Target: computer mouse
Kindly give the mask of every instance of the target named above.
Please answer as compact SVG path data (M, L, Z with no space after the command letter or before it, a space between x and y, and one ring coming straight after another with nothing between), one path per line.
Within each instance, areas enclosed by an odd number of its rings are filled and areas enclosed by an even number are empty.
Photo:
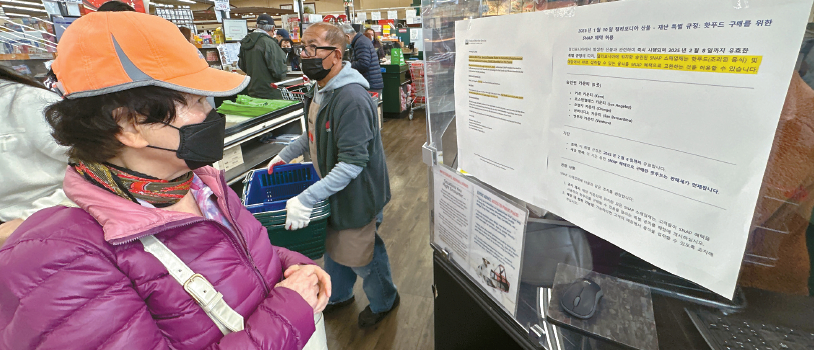
M592 317L595 313L599 302L603 295L603 292L598 284L588 279L580 278L566 288L562 294L560 300L560 304L565 312L575 317L582 319L587 319Z

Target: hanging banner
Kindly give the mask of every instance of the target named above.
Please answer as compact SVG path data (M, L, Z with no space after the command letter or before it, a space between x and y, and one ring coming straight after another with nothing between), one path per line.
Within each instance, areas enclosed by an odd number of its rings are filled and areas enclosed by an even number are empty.
M394 20L398 19L398 11L394 10L391 10L387 12L388 14L388 19L392 19Z
M371 12L371 19L376 21L381 20L381 12Z
M367 13L365 12L357 12L356 15L356 23L364 23L367 19Z

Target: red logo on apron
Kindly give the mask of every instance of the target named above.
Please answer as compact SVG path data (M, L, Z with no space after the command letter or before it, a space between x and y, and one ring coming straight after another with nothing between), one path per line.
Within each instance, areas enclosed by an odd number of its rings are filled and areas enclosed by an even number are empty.
M309 134L309 138L311 142L314 142L314 137L312 133L310 131Z

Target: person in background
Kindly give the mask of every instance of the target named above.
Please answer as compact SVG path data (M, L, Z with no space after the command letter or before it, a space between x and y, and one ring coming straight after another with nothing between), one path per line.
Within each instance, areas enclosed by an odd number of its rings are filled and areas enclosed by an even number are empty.
M324 264L335 288L326 312L348 305L354 301L353 287L358 275L363 281L363 288L370 303L358 316L358 325L363 328L375 325L398 306L400 297L392 280L389 260L385 246L377 231L383 209L390 199L389 179L382 142L376 104L367 91L369 87L367 80L347 62L342 61L346 39L341 29L334 25L322 22L309 25L303 36L302 66L304 75L317 83L315 88L306 94L304 107L307 124L306 132L280 152L270 163L269 173L276 167L308 152L321 179L287 202L286 229L297 230L307 226L315 203L329 198L331 213L328 223Z
M380 97L384 86L381 70L375 49L371 41L362 34L357 32L350 24L345 23L340 26L346 37L347 41L350 45L350 49L352 52L350 61L352 68L357 70L368 81L369 85L368 91L378 93Z
M241 70L251 77L247 92L248 96L266 99L283 99L280 91L271 87L271 85L284 79L288 71L285 60L286 56L276 39L271 36L276 32L273 18L267 14L261 14L257 20L257 29L245 37L241 42L238 65Z
M97 10L97 12L119 12L128 11L135 12L135 9L131 6L125 3L118 1L108 1L100 6Z
M47 106L62 99L59 96L33 80L23 76L4 66L0 66L0 114L4 116L0 122L0 247L11 233L36 211L59 204L65 204L69 202L62 188L62 181L68 160L66 148L58 145L51 135L51 129L44 117L43 112Z
M375 32L372 28L368 28L364 31L364 35L372 41L373 45L376 50L379 61L380 60L386 57L382 44L376 37Z
M290 36L288 31L285 29L280 28L278 29L277 29L275 34L275 38L278 42L282 42L284 40L290 40Z
M188 41L194 45L195 43L194 37L191 29L186 27L181 26L179 27L178 27L180 31Z
M286 64L290 64L292 71L300 71L299 56L298 52L293 48L293 42L289 39L283 39L280 44L282 49L286 54Z
M315 316L327 303L331 288L329 276L304 255L271 245L265 228L242 205L238 196L227 185L222 172L208 166L223 157L225 121L209 104L203 95L230 96L244 89L249 79L243 76L209 68L171 22L156 16L132 12L95 12L79 18L64 32L53 67L67 98L50 106L45 113L56 140L69 148L70 165L63 169L65 194L79 207L56 206L36 212L11 235L0 251L0 347L10 349L302 349L315 330Z

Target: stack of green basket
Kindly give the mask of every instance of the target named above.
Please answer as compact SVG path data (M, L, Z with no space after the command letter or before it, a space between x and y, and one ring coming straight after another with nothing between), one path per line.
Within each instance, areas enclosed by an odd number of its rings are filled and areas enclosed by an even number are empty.
M286 214L286 209L253 214L258 221L267 228L270 241L276 246L284 247L290 250L299 252L311 259L318 259L324 254L325 248L324 243L326 238L327 222L330 212L330 206L327 200L323 200L314 206L311 216L311 220L308 226L302 229L294 231L289 231L285 229Z

